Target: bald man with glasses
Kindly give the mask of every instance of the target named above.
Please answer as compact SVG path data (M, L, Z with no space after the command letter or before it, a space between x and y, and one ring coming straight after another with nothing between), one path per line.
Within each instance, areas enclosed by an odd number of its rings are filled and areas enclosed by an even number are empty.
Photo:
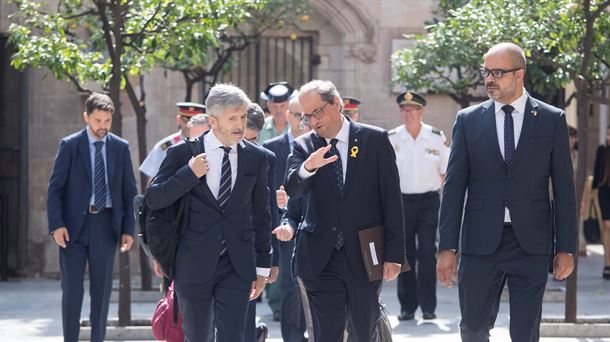
M576 206L572 165L568 140L568 129L565 112L531 97L524 89L526 60L522 49L513 43L502 43L491 48L484 57L484 66L481 70L489 100L481 104L464 109L457 113L440 211L440 236L437 275L440 282L450 288L458 273L458 288L462 318L460 325L462 341L489 341L489 331L494 326L504 285L508 284L510 303L510 333L512 341L527 342L538 341L542 302L550 262L556 279L564 279L572 273L576 248ZM458 267L456 252L462 251ZM548 189L552 183L552 194Z

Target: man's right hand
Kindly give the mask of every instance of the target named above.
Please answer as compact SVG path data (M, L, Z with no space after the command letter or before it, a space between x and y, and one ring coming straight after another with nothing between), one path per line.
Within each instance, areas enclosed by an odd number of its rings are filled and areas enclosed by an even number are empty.
M288 200L288 196L285 190L283 185L280 185L280 187L276 192L276 200L278 208L283 209L287 207Z
M154 273L158 278L162 278L164 277L163 273L162 273L158 263L153 259L153 269Z
M68 231L66 227L61 227L56 229L52 232L52 236L54 240L57 245L63 248L64 248L68 247L66 243L70 240Z
M202 153L198 155L193 157L189 160L189 166L198 179L202 177L206 174L209 169L209 168L205 153Z
M324 158L324 156L331 148L333 144L329 144L324 147L320 148L314 152L305 160L304 165L305 171L312 172L323 166L336 161L338 158L338 156L334 155L328 158Z
M453 250L444 250L439 253L439 255L436 268L438 280L445 286L449 288L453 287L453 283L456 279L457 271L457 258Z

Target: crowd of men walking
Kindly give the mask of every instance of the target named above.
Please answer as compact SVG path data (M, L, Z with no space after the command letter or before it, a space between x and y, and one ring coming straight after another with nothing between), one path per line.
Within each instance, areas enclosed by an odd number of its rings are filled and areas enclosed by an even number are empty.
M457 112L451 149L443 132L423 122L426 99L414 91L403 92L395 99L402 124L389 131L360 122L359 99L343 97L331 81L313 80L296 89L286 82L271 83L261 94L269 116L235 85L217 84L210 91L204 104L177 103L179 131L157 142L139 169L150 179L146 203L153 209L165 208L190 193L189 219L181 231L173 280L179 301L186 341L258 341L265 328L256 325L255 301L268 284L278 284L267 292L274 320L280 320L282 337L286 341L379 341L378 324L383 315L378 301L383 281L398 279L399 320L413 320L419 307L424 320L436 319L436 280L451 288L457 277L462 318L460 329L463 341L488 341L504 284L510 291L511 336L514 341L537 341L543 295L549 266L559 280L568 277L573 269L576 234L576 210L573 177L565 113L528 95L523 84L527 64L522 50L511 42L492 47L484 57L481 72L490 100ZM78 340L85 265L89 265L92 341L104 340L115 250L120 240L120 252L127 252L133 244L134 225L132 199L137 193L128 142L110 133L113 105L108 95L91 94L83 114L87 127L61 141L49 185L48 197L49 231L60 249L64 341ZM359 231L381 226L383 252L377 256L374 246L364 248ZM382 268L382 278L371 280L363 253ZM408 263L413 271L401 272Z

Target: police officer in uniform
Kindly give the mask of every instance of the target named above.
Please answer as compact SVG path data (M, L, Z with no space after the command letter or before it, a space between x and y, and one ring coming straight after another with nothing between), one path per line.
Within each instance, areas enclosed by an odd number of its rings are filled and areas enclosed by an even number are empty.
M358 122L360 121L360 116L359 107L361 103L361 101L355 98L351 97L344 97L343 100L344 105L343 108L342 113L347 116L353 121Z
M182 141L188 137L187 130L187 124L190 118L196 115L206 113L206 107L201 104L190 102L180 102L176 104L178 111L176 118L176 122L179 127L179 131L172 134L158 141L138 169L148 177L148 184L157 173L162 162L166 155L168 148Z
M396 98L403 124L389 131L389 138L395 150L399 173L405 219L405 235L407 259L410 265L417 265L412 272L401 273L398 279L397 290L398 298L401 305L401 312L398 317L399 320L412 320L417 306L421 307L424 319L434 319L436 304L436 247L435 243L438 223L438 213L440 201L439 194L447 167L449 150L447 141L442 131L422 122L422 118L426 101L420 94L413 92L403 92Z
M289 127L286 117L288 109L288 102L291 98L295 97L298 93L289 83L284 81L284 82L271 82L264 91L260 93L260 99L267 102L267 107L271 115L265 118L265 124L259 134L258 141L261 144L270 139L285 133L288 131Z

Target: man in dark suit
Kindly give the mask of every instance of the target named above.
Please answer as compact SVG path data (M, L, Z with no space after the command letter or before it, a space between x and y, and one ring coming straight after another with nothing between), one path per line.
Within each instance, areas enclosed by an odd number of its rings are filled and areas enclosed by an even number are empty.
M192 157L190 145L184 144L171 147L149 191L148 203L152 209L167 207L189 192L191 197L189 221L181 233L180 245L176 256L174 281L180 304L186 341L207 341L216 328L216 340L230 342L243 341L245 320L249 300L256 299L264 288L271 264L269 194L267 157L262 148L243 140L246 126L247 110L250 101L242 90L232 85L218 84L211 89L206 101L206 107L212 129L199 138L199 147L202 153Z
M88 127L63 139L60 144L49 183L47 204L49 231L59 248L62 283L62 314L64 341L78 341L81 309L83 297L83 283L86 264L89 263L89 270L91 305L91 341L104 341L108 308L112 285L112 273L117 244L121 242L120 252L127 252L133 243L134 221L131 202L137 192L128 142L109 132L111 126L114 107L110 97L95 92L86 100L86 110L82 115Z
M383 263L384 279L388 281L396 278L400 271L400 266L405 260L404 225L399 181L394 152L386 131L379 128L353 122L341 115L342 101L336 87L329 81L314 80L304 85L300 91L299 101L304 111L303 119L315 132L305 134L295 140L289 160L285 187L288 195L295 198L308 194L309 200L296 253L296 271L306 287L312 311L316 341L337 341L342 338L347 317L354 328L353 341L376 341L377 322L380 316L378 301L382 280L369 282L363 263L358 236L358 230L380 224L385 227L384 252L379 261Z
M280 255L280 276L281 302L281 328L283 341L290 342L294 341L301 342L306 327L303 318L301 301L299 295L299 288L296 279L292 274L291 262L295 241L289 238L279 243ZM278 198L286 198L284 188L282 184L285 178L286 170L286 165L291 149L291 145L293 140L309 130L307 126L301 126L301 119L302 109L298 100L298 96L295 96L289 100L288 109L286 112L286 119L289 125L288 132L277 137L266 141L262 146L274 152L277 158L276 177L281 182L278 186ZM280 216L284 214L287 203L279 203L271 209L278 211ZM286 227L287 222L284 220L281 230L290 226ZM277 232L273 234L277 237ZM298 226L292 226L294 229Z
M504 284L508 283L510 302L510 333L513 341L538 341L542 301L547 278L548 263L552 261L556 279L565 279L573 271L576 233L576 208L572 166L568 142L568 131L564 112L529 96L523 88L526 64L525 56L520 47L511 43L502 43L493 47L486 53L481 71L490 100L458 112L453 131L453 142L450 154L440 213L440 237L437 273L439 281L449 287L456 276L457 262L456 254L461 231L461 258L459 266L458 284L462 319L460 324L462 341L487 341L498 312L500 298ZM549 177L552 185L552 198L556 210L551 210ZM467 192L465 208L464 199Z

